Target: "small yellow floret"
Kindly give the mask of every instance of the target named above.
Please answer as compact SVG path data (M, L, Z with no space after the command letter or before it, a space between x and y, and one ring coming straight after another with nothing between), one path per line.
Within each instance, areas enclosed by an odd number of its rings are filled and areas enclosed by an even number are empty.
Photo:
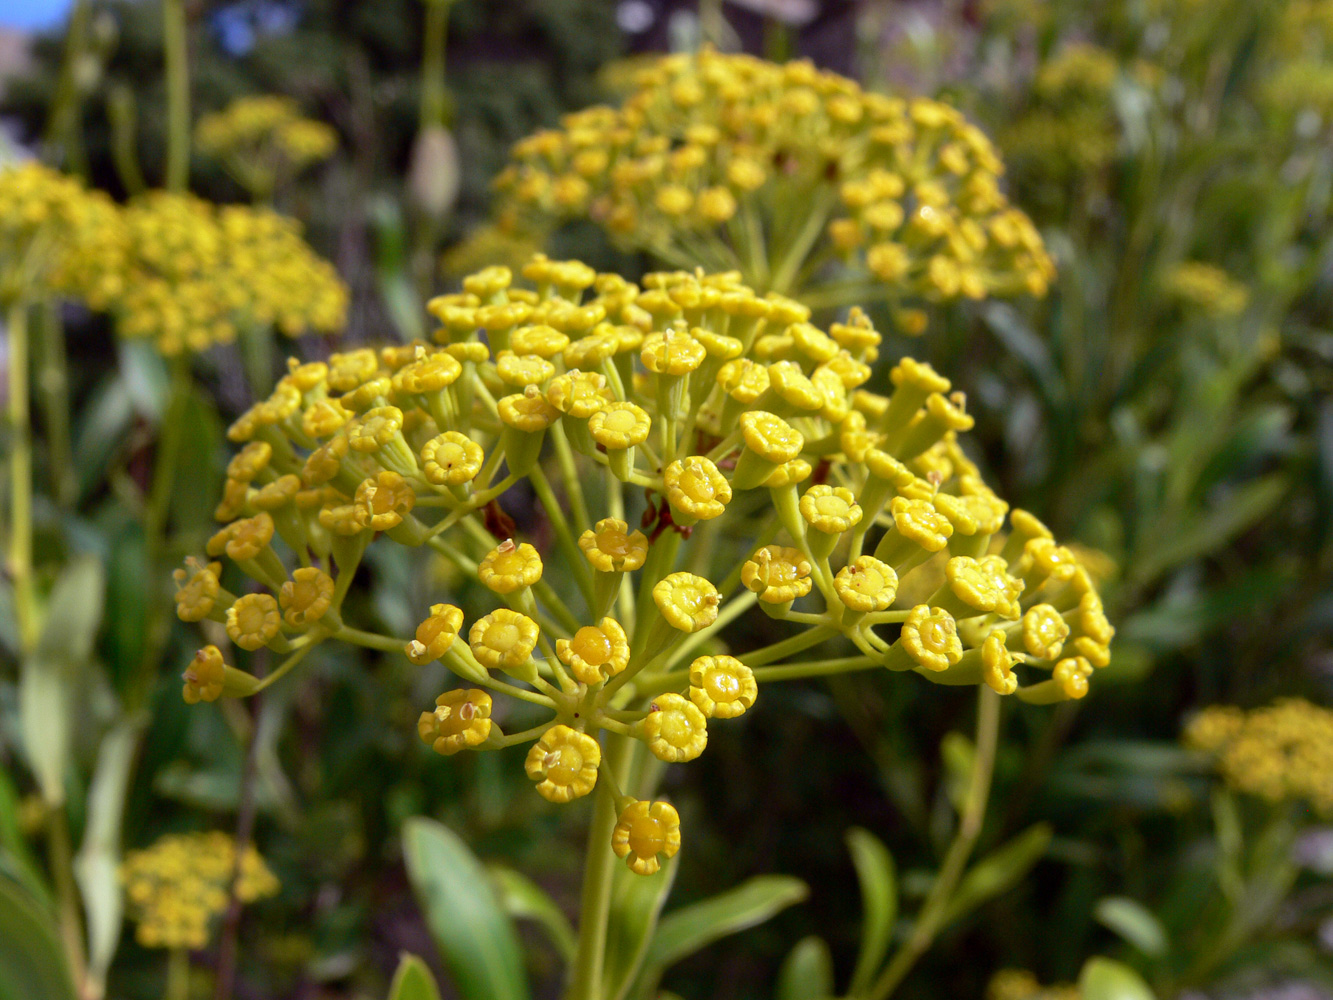
M537 550L528 543L515 544L512 539L507 539L487 554L478 566L477 575L481 583L493 592L503 595L512 593L522 588L534 586L542 577L543 565Z
M217 699L223 692L225 669L225 664L220 650L215 645L208 645L198 651L183 675L184 682L183 699L188 704L195 704L201 701L211 702Z
M706 717L699 707L679 694L667 693L655 698L649 713L641 723L643 736L654 756L666 762L683 762L695 759L703 752L707 743Z
M825 534L837 534L849 530L860 522L863 510L855 501L855 495L847 488L821 484L813 486L801 497L799 508L802 516L810 527Z
M522 666L527 660L536 644L539 634L539 628L536 622L526 616L508 609L503 608L492 612L474 623L469 632L469 644L473 654L482 665L493 669L516 668Z
M1017 678L1013 672L1015 658L1006 645L1006 633L1002 630L992 630L984 641L981 649L983 681L1000 695L1011 695L1017 688Z
M612 847L616 856L625 860L630 870L641 875L652 875L661 867L659 856L669 859L678 852L681 841L678 812L669 804L662 801L649 802L635 800L622 810L612 834Z
M690 456L682 460L673 461L662 473L667 492L667 498L674 511L686 518L704 520L715 518L724 513L726 504L732 500L732 490L727 480L711 460L703 456Z
M590 416L588 426L594 440L608 450L621 450L639 445L647 439L651 429L651 418L644 409L632 402L615 401L606 404L604 408Z
M251 651L257 650L279 635L281 619L277 602L270 594L255 593L242 596L228 609L226 616L226 629L232 641L242 648Z
M194 622L202 620L212 611L220 592L219 578L221 573L221 564L217 562L203 564L192 557L186 561L187 569L176 569L173 574L177 589L175 596L178 617L183 621Z
M684 632L693 633L712 624L717 619L720 597L714 585L705 578L686 572L676 572L667 575L654 586L652 594L654 602L665 620L673 627Z
M447 431L427 441L421 450L424 477L431 483L442 486L447 485L457 486L471 481L481 469L484 459L482 446L457 431Z
M284 582L279 592L279 603L284 612L284 620L293 628L306 628L318 622L329 609L335 589L334 580L319 567L298 567L288 581Z
M754 704L758 693L757 684L751 669L735 657L724 655L698 657L691 664L689 671L689 698L707 717L732 718L739 716Z
M539 794L552 802L565 803L591 792L595 786L601 757L600 747L596 739L562 724L557 724L548 729L529 751L525 763L525 771L531 779L538 782L536 787Z
M785 604L809 593L812 587L811 564L801 551L795 548L772 544L759 549L743 564L741 577L743 585L759 595L760 600L769 604Z
M567 665L578 680L587 685L594 685L622 672L629 663L630 649L626 633L617 621L605 616L596 626L584 626L575 633L572 639L559 639L556 643L557 657Z
M492 700L488 693L479 688L451 690L439 696L436 701L437 708L432 712L422 712L417 723L420 738L441 755L451 755L461 750L483 744L489 736L492 728L491 718Z
M957 631L954 618L944 609L919 605L910 611L899 640L904 650L921 666L936 672L946 670L961 659L963 650Z
M441 603L432 605L430 615L417 626L414 639L405 646L405 654L415 664L424 665L438 659L453 645L461 628L464 616L461 608L448 604Z
M885 610L892 605L897 593L898 575L892 567L870 555L862 555L839 571L834 579L834 589L845 606L854 611L867 613Z
M579 538L579 545L591 565L599 572L620 572L637 570L642 566L647 554L648 538L639 530L630 532L626 522L613 518L606 518L597 522L593 529L585 531Z

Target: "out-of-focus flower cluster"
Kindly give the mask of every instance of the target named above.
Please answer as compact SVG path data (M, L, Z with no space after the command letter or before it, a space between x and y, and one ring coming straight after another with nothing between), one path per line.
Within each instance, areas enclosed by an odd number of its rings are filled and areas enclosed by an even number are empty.
M1262 95L1271 110L1290 116L1311 113L1321 119L1325 132L1333 116L1333 3L1328 0L1290 0L1274 16L1277 23L1274 49L1278 60L1274 70L1264 81Z
M417 665L439 660L463 681L419 717L421 739L443 754L531 741L526 769L544 797L564 803L608 782L621 817L612 844L635 871L652 872L680 843L674 809L621 796L600 749L599 729L640 740L664 762L691 761L705 749L710 720L738 717L755 702L759 681L802 675L798 653L842 636L855 654L811 671L886 668L944 684L979 685L1037 704L1082 697L1096 668L1107 666L1112 632L1090 573L1032 514L1014 511L987 486L959 439L973 425L962 395L929 366L904 357L883 387L868 387L882 338L860 310L826 330L811 325L807 307L777 294L758 295L733 274L649 274L641 288L615 275L538 255L522 269L524 288L507 268L490 268L465 279L463 292L432 300L436 342L353 350L292 368L272 394L238 419L229 435L244 447L232 461L207 557L234 561L261 589L238 597L221 587L221 562L193 561L177 574L179 615L222 622L235 646L284 654L283 673L327 637L403 652ZM411 638L378 636L343 624L341 603L366 547L381 535L398 544L433 547L495 595L497 607L481 615L444 601L433 606ZM520 533L497 501L522 479L531 486L561 550L553 565ZM209 646L185 673L187 701L245 692L244 675ZM755 606L794 629L788 638L761 650L728 648L722 629ZM533 729L506 736L492 716L496 692L544 707L551 719Z
M84 273L71 267L70 250L96 240L108 220L115 220L117 208L102 192L89 191L77 180L33 161L0 166L0 302L10 302L43 294L48 287L95 304L118 290L115 277L102 272Z
M1184 736L1188 746L1216 755L1218 768L1228 785L1236 790L1272 801L1304 800L1321 813L1333 812L1333 712L1302 699L1284 699L1265 707L1246 711L1233 706L1210 706L1191 719Z
M778 65L751 57L706 51L666 57L637 74L637 88L619 108L597 106L566 116L559 129L539 132L515 145L512 164L495 181L508 207L543 221L589 216L620 242L676 265L739 269L751 286L796 295L818 286L835 259L895 299L918 297L933 301L1045 292L1054 269L1029 218L1010 205L1000 189L1001 162L987 137L954 108L926 99L898 99L863 91L855 82L801 61Z
M137 923L136 940L145 947L199 949L206 946L212 921L226 909L233 873L236 877L236 897L245 904L276 894L280 885L252 844L246 847L237 870L235 842L230 835L216 831L162 836L147 849L128 852L122 865L121 876L131 918Z
M1183 306L1212 318L1222 318L1242 313L1249 303L1249 290L1245 285L1233 278L1222 268L1201 262L1184 262L1175 266L1166 276L1163 283L1164 291Z
M1079 1000L1081 993L1077 985L1070 983L1042 985L1039 979L1028 970L1016 969L1004 969L994 974L988 984L986 992L986 1000Z
M102 218L96 231L68 249L65 266L75 285L101 287L108 292L90 303L115 315L121 336L152 339L165 355L198 350L233 340L241 329L276 327L290 337L306 332L333 333L343 325L349 294L331 265L315 254L301 236L298 222L266 209L235 205L215 205L190 195L157 191L135 199L119 211Z
M238 181L253 194L265 197L279 184L312 165L330 157L337 148L337 133L330 125L301 116L299 105L292 99L276 95L260 95L237 98L223 110L200 117L195 130L195 143L200 152L219 159Z

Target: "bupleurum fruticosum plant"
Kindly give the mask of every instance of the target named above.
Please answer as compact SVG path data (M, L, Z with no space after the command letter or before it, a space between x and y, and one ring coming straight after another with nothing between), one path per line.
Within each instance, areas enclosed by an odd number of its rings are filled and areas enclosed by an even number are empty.
M854 81L801 61L778 65L757 58L706 51L664 57L638 75L636 88L620 107L598 106L567 115L560 128L539 132L515 145L511 165L496 178L502 217L526 218L540 228L568 218L589 217L627 248L647 251L669 266L738 269L751 287L797 296L809 304L853 304L888 298L902 308L898 323L904 332L921 332L925 317L910 304L1045 292L1055 270L1032 223L1000 190L1002 164L989 139L956 109L925 98L902 99L866 92Z
M895 365L885 394L865 388L881 339L860 311L825 331L808 323L808 309L776 294L760 298L731 274L655 273L640 288L617 276L537 256L522 271L532 288L517 288L508 269L494 267L467 278L462 292L433 300L438 342L345 351L324 363L292 364L274 393L237 419L229 435L244 446L232 461L206 558L177 571L179 615L186 620L214 619L241 650L268 648L284 660L262 681L230 665L217 646L203 648L184 675L187 702L249 693L274 682L330 637L403 654L419 665L439 660L461 680L417 720L421 738L442 755L531 743L525 766L541 796L564 803L605 786L616 808L603 828L634 872L651 873L679 846L678 818L669 803L634 799L621 791L598 734L620 747L640 740L662 762L689 762L705 750L710 723L745 713L764 681L879 667L1046 704L1084 696L1095 668L1107 665L1111 631L1090 575L1034 516L1008 507L984 482L957 439L973 423L947 379L909 358ZM493 609L462 608L444 599L430 608L412 637L384 637L343 623L343 601L367 546L376 541L435 549L496 595ZM731 648L723 629L755 605L793 628L791 636L759 649ZM548 720L523 732L503 733L492 714L496 694L519 699L549 711ZM545 516L517 531L498 503L520 480L527 480ZM224 554L260 586L240 596L222 587ZM809 662L791 659L842 636L852 655ZM549 525L561 558L549 563L529 540Z

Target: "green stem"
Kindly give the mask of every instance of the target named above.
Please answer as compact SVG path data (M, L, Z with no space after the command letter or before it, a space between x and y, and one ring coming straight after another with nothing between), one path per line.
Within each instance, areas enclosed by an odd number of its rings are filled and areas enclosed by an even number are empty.
M883 1000L891 994L930 946L941 929L952 896L961 878L981 830L987 806L999 737L1001 698L985 684L979 690L976 749L966 797L958 829L907 940L897 951L867 994L867 1000Z
M26 654L31 652L37 643L39 631L37 599L33 571L32 476L32 449L29 394L28 309L22 302L14 302L8 307L7 326L8 419L10 434L9 467L11 501L8 547L8 569L14 593L14 611L21 650Z
M419 128L423 131L430 127L445 126L447 114L447 93L445 81L448 19L451 0L426 0L422 61L422 71Z
M611 847L611 837L617 821L614 793L608 783L599 782L596 789L592 821L590 826L581 899L579 933L575 957L571 968L572 974L565 1000L602 1000L602 982L608 923L610 916L615 857ZM606 755L611 774L623 769L631 741L608 733Z
M563 511L541 467L534 464L529 477L535 493L545 509L560 546L572 569L580 591L589 607L593 606L594 600L590 569L575 540Z
M791 680L819 676L824 676L874 668L879 666L878 661L866 656L852 656L825 660L809 661L755 668L753 672L756 681L761 682Z
M47 299L41 304L39 329L41 350L37 385L40 392L46 429L48 463L54 496L59 507L68 511L75 500L76 480L70 441L67 359L59 311L54 301Z
M84 940L77 893L73 873L73 853L67 814L63 803L52 807L48 813L47 832L49 860L57 894L59 921L63 943L72 977L76 983L82 983L85 977Z
M183 192L188 184L190 143L190 104L187 41L187 26L184 0L163 0L163 37L167 98L167 143L165 185L169 191Z
M837 630L826 626L816 626L781 641L748 653L744 658L744 662L753 667L767 664L808 648L837 635Z
M79 125L81 106L78 77L81 63L87 56L87 41L92 12L92 0L77 0L70 14L57 86L53 99L45 137L48 148L63 152L63 166L71 175L85 176L88 168Z
M402 640L345 626L337 632L331 637L368 648L388 652L403 652L405 644Z
M189 1000L189 952L183 947L172 947L168 953L166 996L167 1000Z

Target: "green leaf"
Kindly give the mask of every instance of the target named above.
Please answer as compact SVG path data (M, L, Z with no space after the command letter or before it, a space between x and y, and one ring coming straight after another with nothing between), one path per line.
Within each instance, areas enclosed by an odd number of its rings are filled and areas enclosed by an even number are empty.
M74 869L86 913L88 942L88 978L96 994L100 995L119 942L123 912L122 888L119 876L121 860L121 832L130 778L140 739L147 720L143 715L121 718L101 742L87 801L87 820L82 843L74 862Z
M541 926L565 962L572 960L576 945L576 940L572 925L550 896L536 884L515 870L499 865L489 865L488 870L497 892L501 907L511 918L532 920Z
M201 393L193 392L186 398L181 418L178 461L170 499L171 515L176 530L201 539L207 537L216 527L212 516L213 506L221 492L224 475L224 463L221 457L224 433L221 421L211 401Z
M788 955L779 972L774 1000L820 1000L834 995L833 965L829 948L824 939L812 934L800 940ZM850 992L855 995L857 991L853 988Z
M846 838L859 881L863 910L860 948L848 994L858 995L868 987L878 971L890 942L897 915L897 885L894 861L887 847L874 835L862 828L854 828L848 831Z
M388 1000L440 1000L440 995L434 977L422 959L408 953L402 953L399 964L391 984Z
M32 854L22 830L19 815L20 799L9 772L0 768L0 862L33 896L44 904L48 903L50 898L41 868Z
M143 662L148 630L148 587L152 577L148 569L143 527L138 523L128 523L120 530L113 540L108 561L107 626L103 648L107 668L117 690L124 696L128 685Z
M617 1000L629 994L642 969L645 977L660 978L661 967L644 970L644 959L658 924L659 917L674 882L679 858L674 856L657 872L646 877L636 874L620 863L614 867L611 909L603 971L604 995Z
M1022 833L981 860L964 875L948 904L941 922L941 927L946 926L1013 886L1031 869L1047 850L1053 833L1046 824L1037 824Z
M403 839L406 868L428 925L461 995L467 1000L491 1000L502 997L522 1000L530 995L528 983L514 927L504 913L483 867L461 839L440 823L424 817L414 817L404 824Z
M106 380L90 393L90 400L83 406L76 423L73 445L73 455L77 478L77 497L81 502L104 480L109 459L120 443L128 434L135 414L132 399L124 380L118 377Z
M943 782L947 796L955 812L962 814L971 784L976 753L976 749L971 739L962 733L950 732L941 740L940 751L941 761L944 773Z
M1093 910L1095 918L1105 926L1147 955L1157 957L1165 955L1169 947L1167 932L1156 916L1139 902L1126 897L1111 896L1099 900Z
M0 874L0 1000L75 1000L75 990L53 918L18 883Z
M1123 964L1101 957L1095 957L1088 960L1083 967L1079 979L1080 1000L1155 1000L1155 995L1146 983L1134 970Z
M808 886L797 878L780 875L763 875L754 877L734 888L711 898L675 911L663 918L649 948L648 961L650 965L665 968L719 939L765 922L782 910L804 900L808 894Z
M19 687L19 721L27 758L47 805L58 806L64 803L64 779L70 756L72 699L78 684L78 672L90 658L94 638L101 615L104 590L103 572L100 562L92 556L80 556L71 561L61 573L50 596L36 650L22 663Z

